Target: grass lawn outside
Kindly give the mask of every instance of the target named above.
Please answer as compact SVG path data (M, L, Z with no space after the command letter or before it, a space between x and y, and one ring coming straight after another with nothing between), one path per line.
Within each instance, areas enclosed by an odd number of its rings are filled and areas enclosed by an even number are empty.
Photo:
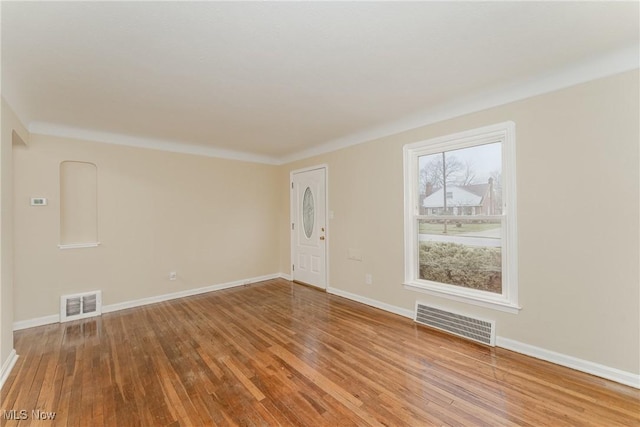
M452 220L447 223L447 234L452 235L463 235L469 233L476 233L493 230L500 229L502 224L498 223L465 223L458 221ZM419 234L444 234L444 223L428 222L422 219L419 224ZM456 223L460 224L459 227Z

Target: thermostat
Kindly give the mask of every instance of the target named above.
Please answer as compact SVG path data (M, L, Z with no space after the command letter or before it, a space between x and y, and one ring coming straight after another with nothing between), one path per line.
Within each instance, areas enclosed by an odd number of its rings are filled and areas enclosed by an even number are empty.
M43 206L47 205L47 199L38 197L39 198L31 198L31 206Z

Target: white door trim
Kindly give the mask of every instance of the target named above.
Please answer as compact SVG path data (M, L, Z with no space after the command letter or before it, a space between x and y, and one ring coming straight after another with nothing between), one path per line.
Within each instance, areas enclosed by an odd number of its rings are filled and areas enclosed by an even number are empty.
M330 230L331 230L330 223L331 219L329 216L329 172L327 163L294 170L290 171L289 189L290 197L290 218L288 227L290 232L290 276L293 281L294 273L292 267L295 263L295 236L293 231L291 225L295 221L294 200L292 189L294 174L312 171L320 169L324 169L325 184L325 219L326 217L325 234L326 241L325 250L325 267L326 277L324 290L328 289L330 286L329 264Z

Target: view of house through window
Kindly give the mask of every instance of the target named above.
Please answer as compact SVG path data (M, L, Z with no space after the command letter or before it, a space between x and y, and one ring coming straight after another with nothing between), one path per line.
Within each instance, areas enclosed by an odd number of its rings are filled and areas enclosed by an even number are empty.
M418 156L419 217L418 221L419 279L471 288L501 294L502 290L502 190L501 182L502 169L501 142Z

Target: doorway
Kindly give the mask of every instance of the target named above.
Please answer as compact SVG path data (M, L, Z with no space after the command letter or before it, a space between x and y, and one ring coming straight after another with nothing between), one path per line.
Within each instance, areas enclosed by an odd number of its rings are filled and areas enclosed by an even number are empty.
M327 246L328 242L327 217L327 169L325 165L291 172L291 246L292 280L324 289L327 287Z

